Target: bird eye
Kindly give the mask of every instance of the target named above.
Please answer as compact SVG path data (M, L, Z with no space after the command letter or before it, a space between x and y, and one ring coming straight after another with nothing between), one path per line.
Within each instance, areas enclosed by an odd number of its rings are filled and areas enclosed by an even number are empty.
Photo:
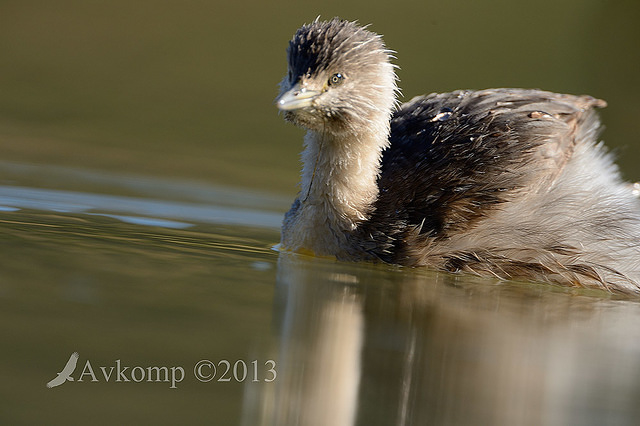
M330 77L328 82L329 86L334 86L339 84L343 81L344 77L341 73L335 73Z

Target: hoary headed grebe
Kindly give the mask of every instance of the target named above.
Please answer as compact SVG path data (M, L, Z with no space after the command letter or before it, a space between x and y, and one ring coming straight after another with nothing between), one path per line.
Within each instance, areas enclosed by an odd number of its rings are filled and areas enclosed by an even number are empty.
M447 271L463 271L507 279L516 278L640 293L640 204L597 139L599 122L593 108L606 106L605 102L588 96L576 96L521 89L490 89L419 96L400 106L396 105L396 75L381 37L352 22L336 19L325 22L316 21L299 29L288 45L288 70L276 102L286 119L308 130L304 140L302 180L299 194L283 221L281 247L286 250L332 256L346 260L370 260L410 266L426 266Z

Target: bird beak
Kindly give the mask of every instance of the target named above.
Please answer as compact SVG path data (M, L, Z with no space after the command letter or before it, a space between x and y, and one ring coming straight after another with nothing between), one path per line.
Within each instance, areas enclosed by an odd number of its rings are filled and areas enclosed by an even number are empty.
M276 101L277 107L282 111L291 111L311 106L313 102L322 92L306 89L308 88L303 87L298 83L289 90L280 96Z

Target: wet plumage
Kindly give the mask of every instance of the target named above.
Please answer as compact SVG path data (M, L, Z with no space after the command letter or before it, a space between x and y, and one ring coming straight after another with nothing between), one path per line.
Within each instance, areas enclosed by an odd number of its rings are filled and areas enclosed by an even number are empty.
M449 271L462 271L507 279L516 278L640 293L640 206L629 185L622 182L615 164L597 139L600 125L594 109L607 104L588 96L562 95L538 90L492 89L420 96L396 107L396 77L381 37L351 22L336 19L302 26L288 45L289 72L282 83L277 104L288 120L309 130L305 137L301 191L283 222L282 245L285 249L335 256L339 259L380 261L409 266L424 266Z

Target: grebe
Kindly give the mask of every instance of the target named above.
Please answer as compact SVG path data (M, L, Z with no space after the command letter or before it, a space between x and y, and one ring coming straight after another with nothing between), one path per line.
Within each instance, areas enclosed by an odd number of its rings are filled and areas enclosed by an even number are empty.
M276 106L285 113L285 119L308 130L304 142L301 190L283 221L281 244L282 249L353 261L368 260L410 266L425 266L446 271L462 271L505 279L523 279L577 286L604 288L612 291L640 293L640 203L597 138L600 125L593 108L606 106L606 102L587 96L564 95L539 90L507 89L467 90L419 96L398 107L396 77L390 54L380 36L353 22L338 19L301 26L288 45L288 75L282 80Z

